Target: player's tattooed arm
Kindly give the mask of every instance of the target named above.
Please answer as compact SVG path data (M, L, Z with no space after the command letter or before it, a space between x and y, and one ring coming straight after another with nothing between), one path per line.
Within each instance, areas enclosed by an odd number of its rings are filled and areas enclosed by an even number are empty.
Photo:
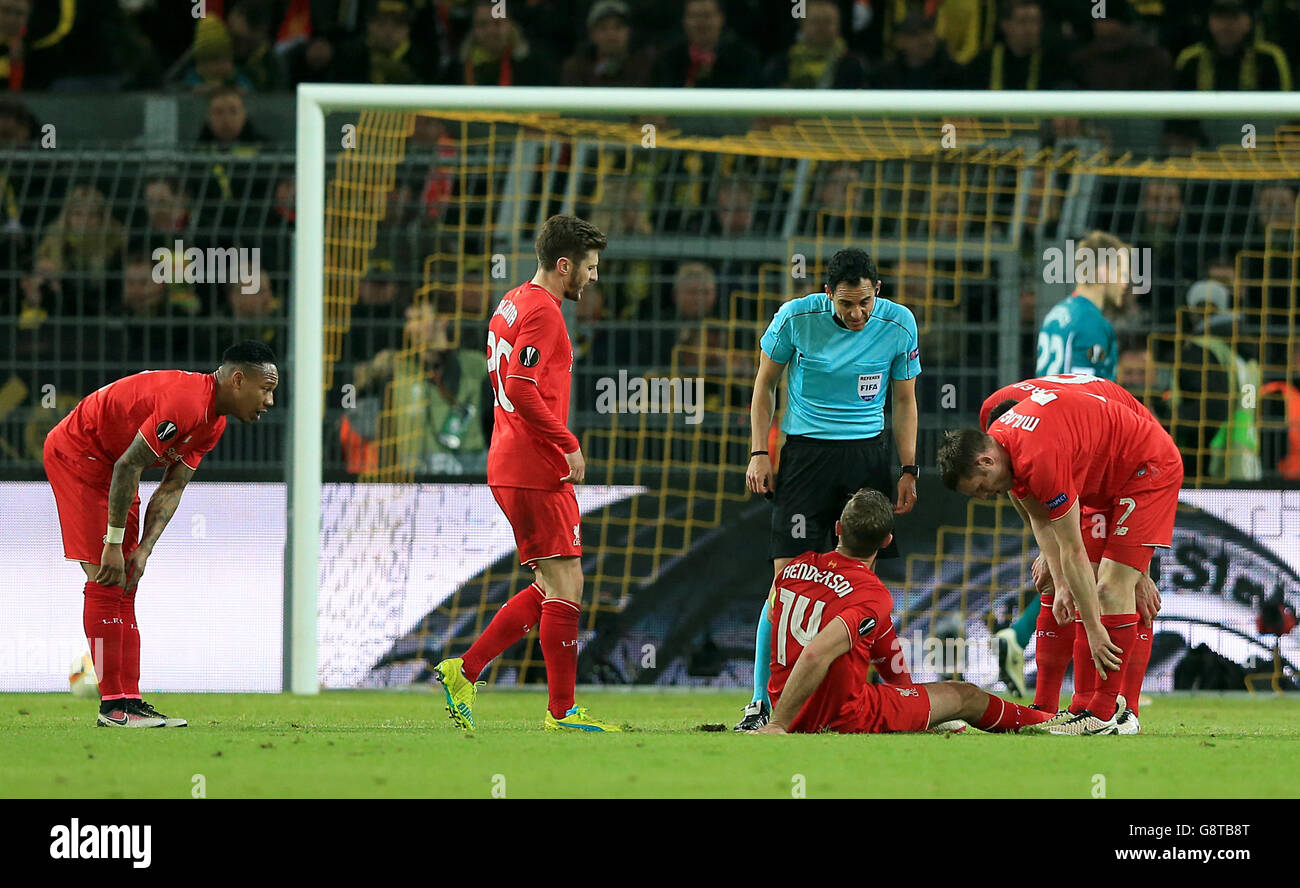
M129 511L137 493L140 477L144 469L156 461L158 457L141 434L138 433L132 443L117 461L114 466L108 501L108 525L115 527L125 527Z
M196 472L181 461L169 465L158 488L150 499L147 507L140 544L141 548L151 551L178 507L183 489Z

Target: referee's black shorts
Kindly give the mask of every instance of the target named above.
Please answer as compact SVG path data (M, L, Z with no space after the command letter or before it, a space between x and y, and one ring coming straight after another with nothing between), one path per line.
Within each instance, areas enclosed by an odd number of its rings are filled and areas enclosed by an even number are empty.
M769 558L792 558L809 551L827 552L836 546L835 524L849 498L863 487L878 490L892 503L896 501L896 481L890 445L884 432L870 439L830 440L789 434L781 451L774 496L769 548ZM892 542L879 553L880 558L898 558L897 542Z

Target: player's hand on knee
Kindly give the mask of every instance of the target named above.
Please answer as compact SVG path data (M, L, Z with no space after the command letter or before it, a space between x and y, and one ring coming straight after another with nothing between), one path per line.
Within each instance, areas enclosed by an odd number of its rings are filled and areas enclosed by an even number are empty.
M1075 609L1073 599L1069 591L1055 593L1052 605L1052 614L1058 625L1064 626L1073 621Z
M102 551L99 568L94 581L100 585L109 586L121 586L125 578L125 563L120 545L106 543Z
M1054 590L1054 585L1050 570L1044 554L1040 553L1033 563L1031 570L1032 579L1036 590L1039 594L1052 594Z
M560 479L562 483L566 482L576 484L582 483L585 476L585 461L580 449L564 455L570 470L567 476Z
M1099 626L1094 629L1087 629L1088 640L1091 654L1099 675L1104 680L1110 672L1116 671L1123 665L1120 656L1124 651L1110 640L1109 634L1104 627Z
M767 493L773 489L771 476L772 472L770 456L763 454L752 456L746 474L747 487L753 493Z
M1136 589L1136 601L1137 611L1143 623L1149 627L1153 625L1153 621L1161 607L1161 598L1158 589L1149 576L1143 575L1138 581Z
M130 592L136 588L145 570L146 563L150 553L142 547L137 547L126 561L126 576L125 591Z

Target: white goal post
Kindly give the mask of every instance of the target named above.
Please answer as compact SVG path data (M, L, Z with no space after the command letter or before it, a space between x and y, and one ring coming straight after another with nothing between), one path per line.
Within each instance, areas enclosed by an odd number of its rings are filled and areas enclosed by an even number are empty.
M1300 119L1300 93L1271 92L901 91L853 90L836 91L534 87L468 87L302 84L297 89L296 138L296 224L288 364L294 399L290 426L284 640L284 689L299 694L317 694L317 626L324 410L323 379L326 150L342 136L325 132L325 115L330 112L464 110L514 112L599 113L603 115L750 116L1009 117Z

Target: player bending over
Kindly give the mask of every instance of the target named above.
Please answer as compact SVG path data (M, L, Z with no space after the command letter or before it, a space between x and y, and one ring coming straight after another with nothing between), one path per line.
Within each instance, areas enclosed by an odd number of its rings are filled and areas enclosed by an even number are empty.
M279 376L273 352L263 343L247 340L225 350L218 370L209 374L174 370L145 371L108 384L83 399L45 438L43 464L56 500L66 559L80 562L85 574L83 621L102 695L97 724L108 727L186 727L186 720L164 716L142 700L139 688L141 637L135 614L135 597L149 557L178 506L184 488L225 431L227 414L249 423L257 421L272 405ZM163 479L148 503L143 533L139 534L139 481L144 468L164 466Z
M488 663L538 625L549 695L545 726L548 730L619 731L615 726L599 722L573 703L577 671L579 619L582 590L580 515L573 485L582 482L586 466L576 436L567 428L573 363L572 347L560 308L563 298L579 302L584 285L597 281L598 252L608 244L604 235L592 225L573 216L559 215L547 218L535 242L539 265L533 280L505 294L490 321L487 343L488 371L494 394L494 426L487 463L488 485L514 530L520 563L535 570L536 581L509 599L462 658L443 659L435 668L451 719L467 731L474 728L473 708L479 676Z
M937 459L945 485L969 496L991 499L1009 491L1027 518L1047 562L1055 593L1053 607L1058 625L1077 608L1089 656L1075 656L1076 686L1093 691L1078 712L1062 714L1044 729L1056 734L1117 734L1126 703L1121 692L1138 635L1137 586L1150 564L1154 547L1169 548L1183 474L1182 461L1174 442L1147 410L1138 411L1122 397L1091 391L1095 384L1072 382L1065 376L1055 387L1043 386L991 423L987 432L969 428L946 434ZM1088 532L1103 534L1095 577L1080 522L1083 507L1100 514L1101 520Z
M868 684L868 669L883 631L892 632L893 597L872 571L879 550L891 542L895 509L881 492L863 488L849 500L835 526L839 542L831 553L810 552L791 560L777 578L770 611L773 625L769 691L773 706L770 722L755 733L816 733L827 729L841 733L921 732L942 722L957 719L989 732L1009 732L1047 720L1051 715L995 697L966 682Z
M1054 587L1045 556L1041 552L1032 565L1032 575L1041 608L1034 608L1035 659L1038 670L1033 707L1047 711L1058 709L1064 676L1073 656L1081 661L1089 657L1087 639L1072 607L1062 606L1056 615ZM1118 734L1139 734L1138 712L1143 681L1151 653L1153 621L1161 606L1159 592L1148 574L1144 572L1135 590L1139 623L1133 651L1127 663L1121 693L1128 705L1117 721ZM1092 375L1065 374L1044 376L1005 386L987 397L980 410L980 427L986 431L992 423L1029 396L1059 390L1062 385L1082 385L1082 389L1122 402L1138 413L1150 412L1125 389L1111 381ZM1106 542L1106 514L1089 508L1080 508L1081 533L1093 574L1096 576ZM1069 707L1071 717L1086 708L1094 688L1088 683L1093 671L1076 665L1075 693ZM1000 668L1015 675L1017 665L1023 686L1023 650L1013 643L1000 646ZM1015 499L1011 500L1028 525L1030 519Z
M1038 335L1036 374L1040 377L1056 374L1091 374L1114 382L1118 355L1117 339L1109 315L1122 313L1132 297L1130 281L1129 246L1114 235L1094 230L1077 244L1075 252L1075 279L1078 283L1068 297L1055 305L1045 316ZM1038 598L1031 598L1021 614L1009 627L997 633L1001 677L1022 696L1026 693L1023 672L1023 651L1037 630L1040 607ZM987 429L987 422L981 421L980 428Z

